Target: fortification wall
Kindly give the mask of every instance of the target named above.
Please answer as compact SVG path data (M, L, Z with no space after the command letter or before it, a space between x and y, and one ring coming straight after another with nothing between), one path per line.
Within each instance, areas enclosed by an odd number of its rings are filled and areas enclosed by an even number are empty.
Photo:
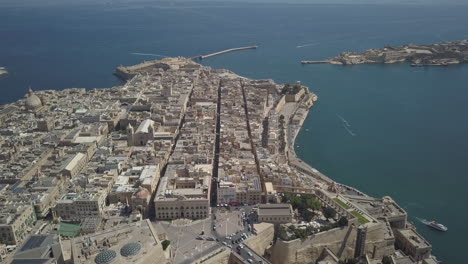
M327 248L341 259L354 257L355 243L356 245L357 228L352 225L348 227L338 228L316 234L304 240L298 239L291 241L285 241L278 239L275 244L270 250L271 260L273 264L290 263L295 263L299 264L306 263L314 263L320 256L323 250ZM392 236L386 236L386 228L385 223L380 222L378 223L371 223L367 225L366 243L365 252L374 258L378 259L384 256L394 253L394 240Z
M346 227L342 228L337 228L324 232L313 235L307 239L304 240L298 239L291 241L285 241L278 239L271 250L271 260L273 264L290 263L295 263L299 264L306 263L315 263L320 256L324 248L327 248L336 255L341 255L342 258L352 257L354 254L354 248L356 237L356 228L352 227ZM343 240L347 237L346 241Z
M258 255L264 256L266 249L271 246L270 245L273 240L274 236L274 225L269 223L261 223L259 224L255 224L254 227L257 233L257 235L252 237L245 241L245 244L255 251Z

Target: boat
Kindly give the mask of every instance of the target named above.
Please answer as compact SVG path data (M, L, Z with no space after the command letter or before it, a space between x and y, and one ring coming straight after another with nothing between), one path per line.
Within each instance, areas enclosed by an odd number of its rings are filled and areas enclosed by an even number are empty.
M7 68L3 67L0 67L0 70L5 70Z
M444 232L448 230L448 228L442 224L439 223L433 220L434 221L430 221L425 219L417 218L420 222L430 227L440 231L444 231Z
M432 221L425 224L428 225L428 226L440 231L444 231L444 232L448 230L448 228L442 224L439 223L435 221Z
M432 221L427 225L429 226L440 231L447 231L448 229L447 227L442 224L435 222L437 221Z

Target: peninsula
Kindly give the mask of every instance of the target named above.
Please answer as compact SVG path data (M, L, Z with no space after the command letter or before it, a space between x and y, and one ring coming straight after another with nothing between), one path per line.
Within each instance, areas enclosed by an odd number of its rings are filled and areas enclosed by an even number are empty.
M0 67L0 76L3 75L8 74L8 71L4 68L6 67Z
M378 263L437 264L431 244L420 235L407 217L407 213L391 197L373 198L351 187L337 183L303 162L294 153L294 141L318 96L301 83L279 84L270 79L257 80L245 78L227 70L207 67L186 58L176 57L142 63L138 65L117 68L115 74L126 81L124 85L107 89L74 89L34 91L30 89L24 98L0 107L0 248L2 263L68 263L91 264L124 263L229 264L246 263L299 264Z
M372 49L362 52L342 52L339 56L326 60L307 60L300 62L303 64L311 64L326 63L342 65L349 65L375 63L379 63L386 64L402 62L409 62L411 66L446 66L456 64L464 63L468 62L468 40L463 40L461 41L446 42L438 44L424 45L410 44L403 46L387 46L382 49Z

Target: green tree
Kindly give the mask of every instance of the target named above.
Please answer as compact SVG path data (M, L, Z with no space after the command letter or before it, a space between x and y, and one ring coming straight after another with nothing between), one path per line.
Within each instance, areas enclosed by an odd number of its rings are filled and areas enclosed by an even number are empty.
M314 197L311 197L307 199L306 204L307 202L307 207L313 210L319 210L321 208L321 204L319 200L318 199Z
M164 240L163 242L162 240L162 244L161 242L163 250L167 250L165 249L170 245L170 241L168 240Z
M334 209L330 207L329 208L328 206L323 209L323 213L326 218L334 218L336 215L336 213Z
M348 224L348 219L346 217L342 216L342 218L341 216L338 222L338 226L342 227L343 226L347 226Z
M304 220L305 221L310 222L312 219L314 215L315 214L308 209L304 209L306 210L302 211L302 216Z

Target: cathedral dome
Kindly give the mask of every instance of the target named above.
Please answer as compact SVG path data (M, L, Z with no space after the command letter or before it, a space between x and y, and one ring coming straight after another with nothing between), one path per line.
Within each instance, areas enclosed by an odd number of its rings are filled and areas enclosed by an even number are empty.
M34 93L31 88L29 90L26 101L26 108L30 110L34 110L42 106L42 102L40 98L36 95Z

